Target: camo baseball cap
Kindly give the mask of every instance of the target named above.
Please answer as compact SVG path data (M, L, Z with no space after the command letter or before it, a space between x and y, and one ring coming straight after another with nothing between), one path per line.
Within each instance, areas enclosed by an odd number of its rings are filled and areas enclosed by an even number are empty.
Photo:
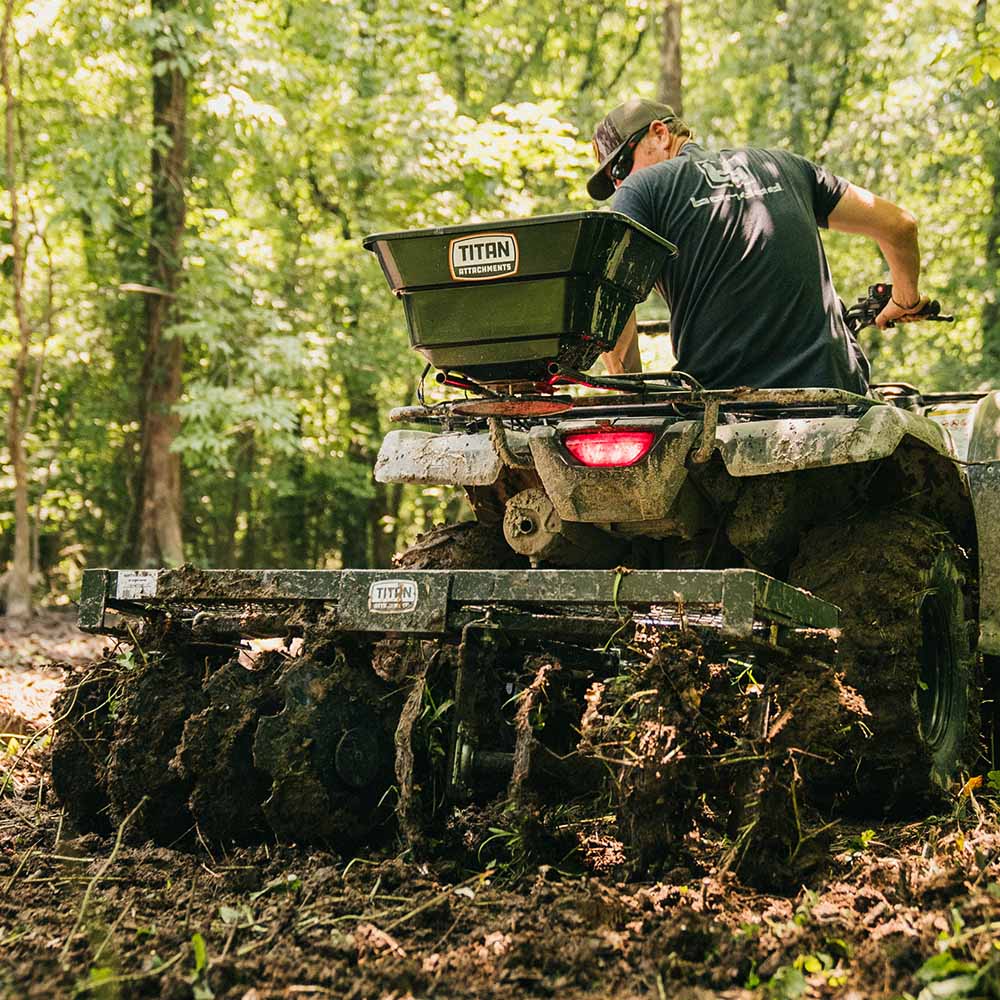
M620 151L631 136L654 121L672 119L676 117L671 106L644 99L633 98L610 111L596 128L592 143L599 166L588 182L587 191L594 200L605 200L615 192L614 184L605 172L608 165Z

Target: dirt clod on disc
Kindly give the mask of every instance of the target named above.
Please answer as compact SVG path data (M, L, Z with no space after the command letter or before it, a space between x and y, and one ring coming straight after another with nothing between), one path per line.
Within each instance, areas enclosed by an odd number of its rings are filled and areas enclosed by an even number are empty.
M149 800L129 823L129 835L135 840L148 838L168 845L193 829L194 819L189 808L190 784L170 766L178 748L186 721L205 707L202 679L220 664L219 648L166 644L145 654L141 661L120 677L120 697L114 711L114 736L107 768L107 783L111 822L118 826L145 796Z
M267 790L267 780L253 765L252 743L260 714L277 711L278 693L274 680L284 661L280 653L269 653L257 659L253 669L248 669L236 659L231 660L205 682L203 691L208 704L185 721L181 740L171 767L190 790L189 808L202 834L214 842L255 843L268 836L269 831L261 805Z
M55 726L52 748L52 782L55 793L65 805L71 818L82 831L106 833L110 830L107 788L107 763L113 736L111 702L120 686L119 665L112 657L94 662L88 669L72 673L52 706Z

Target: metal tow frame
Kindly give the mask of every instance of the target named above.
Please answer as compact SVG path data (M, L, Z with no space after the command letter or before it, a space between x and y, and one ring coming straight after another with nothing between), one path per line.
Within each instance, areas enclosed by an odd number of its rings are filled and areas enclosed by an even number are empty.
M632 615L666 610L683 624L687 616L710 615L713 628L726 637L746 638L757 625L825 629L838 627L839 609L806 592L754 570L337 570L201 570L188 566L164 570L97 569L84 571L78 621L83 630L114 635L127 634L109 618L112 611L124 616L186 618L208 630L227 624L238 633L251 608L257 611L257 634L292 635L280 624L289 605L311 608L331 630L434 635L459 632L489 609L503 627L514 631L598 633ZM267 625L269 611L275 625Z

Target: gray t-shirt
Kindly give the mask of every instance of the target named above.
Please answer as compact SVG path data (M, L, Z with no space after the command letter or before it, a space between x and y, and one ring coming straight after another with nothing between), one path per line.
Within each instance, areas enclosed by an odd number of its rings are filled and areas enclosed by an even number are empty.
M635 172L619 187L612 208L677 244L679 254L666 264L656 285L670 308L673 347L678 369L695 376L705 387L831 387L866 393L869 364L845 325L817 226L826 228L829 215L847 188L847 182L800 156L781 150L749 148L710 152L688 142L677 157Z

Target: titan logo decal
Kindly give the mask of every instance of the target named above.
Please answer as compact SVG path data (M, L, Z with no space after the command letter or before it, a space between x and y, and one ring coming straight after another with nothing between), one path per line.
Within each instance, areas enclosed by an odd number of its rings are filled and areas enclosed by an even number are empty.
M418 599L418 590L417 583L412 580L390 580L379 580L370 585L368 603L369 611L380 613L403 613L412 612L417 607Z
M452 240L449 247L449 266L452 279L458 281L482 281L516 274L518 268L519 252L516 238L510 233L485 233Z

